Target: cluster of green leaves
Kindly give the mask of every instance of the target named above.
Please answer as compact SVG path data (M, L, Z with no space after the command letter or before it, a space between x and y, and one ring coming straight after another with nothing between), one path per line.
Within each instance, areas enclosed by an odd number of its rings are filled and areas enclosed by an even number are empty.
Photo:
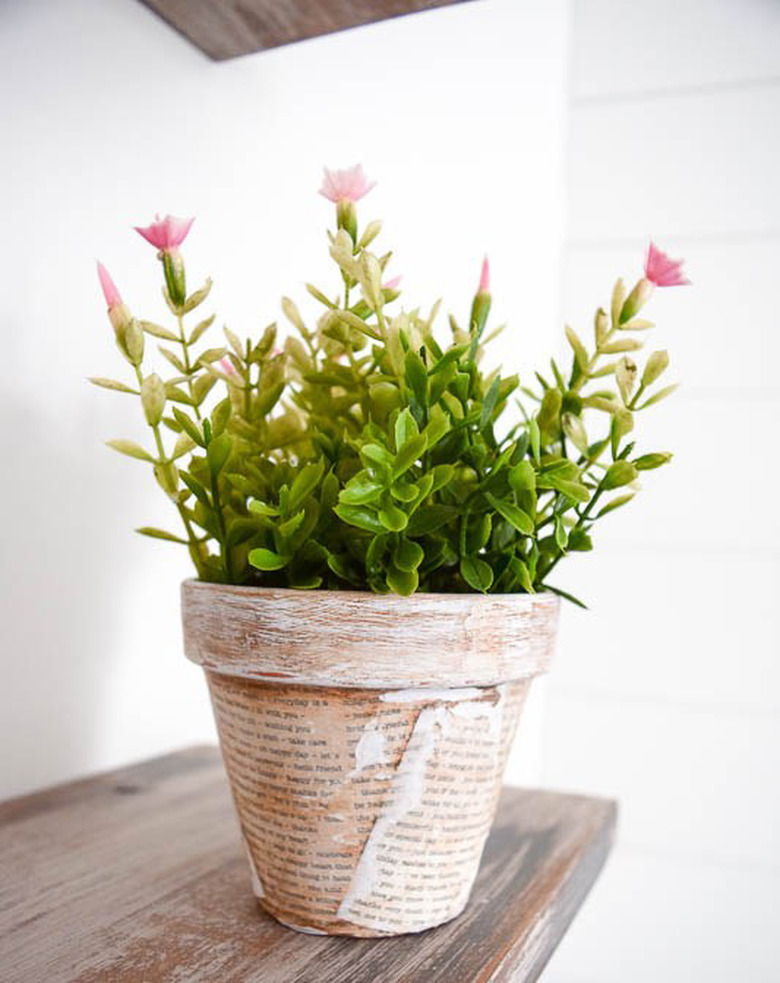
M330 252L341 276L338 294L307 286L322 308L315 325L308 327L295 304L285 297L281 308L295 330L277 350L275 323L255 343L225 329L226 345L195 351L215 319L211 315L185 330L185 318L207 299L210 284L178 303L163 289L177 329L129 317L116 331L118 345L135 372L135 385L93 378L99 386L139 395L153 438L152 450L126 440L110 441L114 449L152 465L156 479L177 509L184 527L182 536L146 526L142 534L187 545L200 578L217 582L305 588L368 589L377 592L531 592L554 588L547 579L567 552L591 550L593 524L632 498L639 474L668 462L668 453L637 454L632 436L636 414L668 395L674 387L652 389L669 362L666 352L652 352L641 371L632 357L650 323L636 316L650 292L644 279L629 294L618 280L609 311L597 311L591 349L569 328L565 329L573 357L566 372L553 359L549 379L538 373L535 387L520 389L518 377L483 367L490 294L477 292L466 328L451 317L447 343L434 337L438 303L428 315L397 308L398 292L381 284L391 254L379 256L369 249L381 230L377 221L360 234L354 213L340 209L338 230L329 234ZM144 374L144 339L153 335L174 375ZM587 432L599 415L605 423L595 440ZM218 384L224 395L215 401L212 390Z

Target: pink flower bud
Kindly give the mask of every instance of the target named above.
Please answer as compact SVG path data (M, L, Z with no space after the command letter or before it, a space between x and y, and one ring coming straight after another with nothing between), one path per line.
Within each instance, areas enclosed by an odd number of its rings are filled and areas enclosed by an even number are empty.
M396 292L398 289L402 279L402 276L398 275L382 285L382 290L387 291Z
M99 281L109 310L114 307L122 304L122 298L113 280L105 266L98 260L97 267Z
M237 374L235 368L230 360L227 356L223 356L220 360L219 364L226 375L235 377Z
M490 293L490 276L489 261L486 255L483 260L479 284L477 293Z
M135 227L136 231L153 246L163 252L172 252L180 246L187 236L195 218L183 219L168 215L161 220L158 213L155 217L155 221L146 227Z
M645 265L645 278L655 285L663 287L690 284L689 280L684 277L682 268L684 260L673 260L656 247L652 241L649 244Z
M109 319L114 329L117 334L123 330L132 319L131 313L123 302L120 294L111 276L103 264L97 261L97 269L100 285L107 305Z
M359 164L349 169L331 171L326 167L324 171L324 181L319 193L336 204L346 201L354 203L363 197L375 186L375 182L369 182L363 170L362 165Z

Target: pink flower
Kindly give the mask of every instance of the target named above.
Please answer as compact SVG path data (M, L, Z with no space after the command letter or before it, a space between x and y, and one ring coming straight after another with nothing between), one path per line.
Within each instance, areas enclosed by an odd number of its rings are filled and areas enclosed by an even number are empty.
M122 305L122 298L106 267L99 260L97 263L97 271L101 287L109 310Z
M369 182L363 170L363 165L359 164L349 169L331 171L324 167L324 181L319 193L336 204L343 201L356 202L364 196L374 187L376 182Z
M177 249L187 236L195 218L180 219L170 215L161 220L158 213L155 222L146 227L135 227L136 231L153 246L162 252L170 252Z
M402 277L400 275L393 278L382 285L382 289L386 291L392 291L394 292L398 290Z
M220 359L220 365L226 375L233 376L237 375L235 368L230 359L226 355Z
M478 290L478 293L490 293L490 276L489 261L486 255L483 260Z
M661 287L690 284L689 280L684 277L682 269L683 260L673 260L657 248L651 240L649 244L645 266L645 278L652 283Z

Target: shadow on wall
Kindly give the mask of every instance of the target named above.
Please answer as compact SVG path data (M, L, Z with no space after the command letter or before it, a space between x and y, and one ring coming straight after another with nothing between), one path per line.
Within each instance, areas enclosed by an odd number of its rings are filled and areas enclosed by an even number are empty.
M113 538L116 515L122 513L122 498L129 498L129 489L122 487L122 470L116 469L110 485L87 480L95 469L96 448L86 442L78 448L51 438L58 431L45 423L32 404L2 403L4 458L13 465L5 471L19 477L5 492L4 538L0 574L3 633L3 684L0 690L0 716L9 743L4 750L0 796L12 794L94 768L95 743L103 724L101 707L111 671L111 622L118 593L122 591L122 567Z

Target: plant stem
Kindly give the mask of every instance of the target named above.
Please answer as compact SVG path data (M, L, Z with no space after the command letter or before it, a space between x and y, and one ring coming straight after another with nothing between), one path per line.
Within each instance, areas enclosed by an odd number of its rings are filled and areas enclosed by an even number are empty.
M211 483L212 499L218 522L220 532L221 546L223 565L226 582L230 584L234 583L232 561L232 557L228 546L226 526L219 493L218 476L212 472L211 477Z
M199 577L204 576L197 547L199 542L190 522L183 504L177 500L175 504L188 536L189 552L198 572ZM148 424L153 432L159 457L157 464L164 465L173 462L166 456L159 423L155 424ZM143 385L143 375L139 365L134 366L139 387Z
M179 330L179 340L182 347L185 370L189 394L193 402L193 407L196 418L200 421L201 417L199 406L195 404L193 392L192 371L192 367L189 356L189 347L184 330L183 319L183 315L180 310L177 314L177 318Z

